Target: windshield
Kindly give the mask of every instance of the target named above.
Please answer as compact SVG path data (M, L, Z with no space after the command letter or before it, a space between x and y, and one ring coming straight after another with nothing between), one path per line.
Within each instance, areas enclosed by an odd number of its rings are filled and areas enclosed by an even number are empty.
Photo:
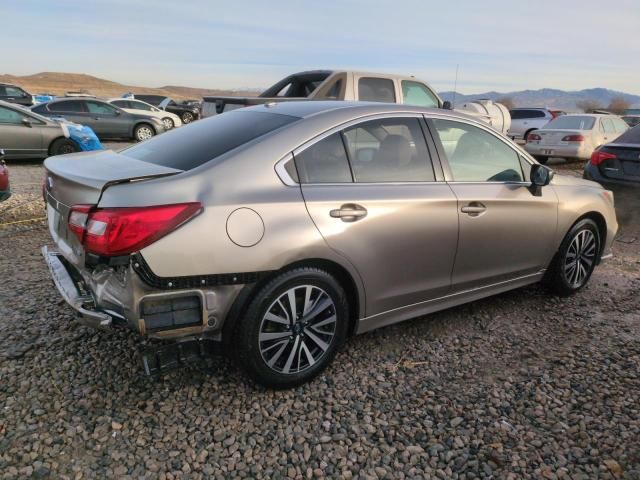
M147 162L182 170L190 170L210 161L250 141L299 119L293 116L255 111L233 111L204 119L179 129L168 132L122 151L123 155Z
M566 115L558 117L547 124L543 129L560 129L583 130L590 130L593 128L595 121L595 117L590 116L570 115Z

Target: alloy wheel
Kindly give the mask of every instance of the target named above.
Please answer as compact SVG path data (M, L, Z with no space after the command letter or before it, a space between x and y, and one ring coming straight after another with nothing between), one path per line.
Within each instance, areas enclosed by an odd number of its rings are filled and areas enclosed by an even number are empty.
M597 241L594 234L591 230L585 229L579 231L574 237L567 250L564 267L565 278L572 288L577 288L581 286L585 283L594 267L597 253Z
M337 321L335 304L330 296L322 289L313 285L300 285L289 289L281 295L270 305L261 321L258 339L261 356L267 366L278 373L287 374L296 374L304 371L316 364L326 353L335 337Z
M170 118L164 118L163 121L164 125L166 130L171 130L174 126L173 120Z
M189 112L185 112L184 114L183 112L182 119L183 123L187 124L188 123L192 122L194 119L194 118L193 114Z
M66 145L62 145L60 149L60 154L64 154L75 153L76 150L72 145L68 144L64 144Z
M143 126L137 129L137 139L141 141L147 140L153 137L154 133L151 128L146 126Z

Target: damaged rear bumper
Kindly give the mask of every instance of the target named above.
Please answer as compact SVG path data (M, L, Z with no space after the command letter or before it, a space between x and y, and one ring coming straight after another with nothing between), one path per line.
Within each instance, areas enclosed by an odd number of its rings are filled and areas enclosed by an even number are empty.
M109 330L113 327L114 315L96 309L94 299L90 293L82 291L77 280L74 280L71 270L61 253L50 250L46 245L42 249L42 253L50 272L55 285L65 301L77 312L79 322L87 326L103 330Z

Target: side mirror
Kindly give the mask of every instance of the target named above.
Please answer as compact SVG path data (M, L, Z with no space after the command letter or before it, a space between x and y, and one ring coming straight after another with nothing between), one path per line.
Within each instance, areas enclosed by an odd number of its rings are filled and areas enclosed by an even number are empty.
M121 115L121 111L120 110L116 110L115 113L116 116L120 116Z
M2 149L0 149L0 163L4 164L5 151Z
M448 110L452 110L453 108L453 106L451 102L447 100L443 102L442 108Z
M22 124L27 127L31 128L32 126L32 121L27 118L23 118L22 120Z
M531 168L530 176L531 182L531 191L534 196L541 196L541 191L542 187L547 186L551 181L554 175L554 171L544 165L538 164L534 164Z

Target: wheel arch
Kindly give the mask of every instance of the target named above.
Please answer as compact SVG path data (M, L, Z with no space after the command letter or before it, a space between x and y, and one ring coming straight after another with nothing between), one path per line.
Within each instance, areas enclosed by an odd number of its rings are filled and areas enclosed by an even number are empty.
M63 135L60 135L55 137L50 140L47 149L47 154L48 156L52 156L52 148L54 143L59 140L63 139L67 139L75 143L77 143L72 139Z
M158 133L151 121L144 119L139 119L133 124L130 133L131 137L135 139L135 131L138 127L142 125L146 125L150 127L154 132L154 135Z
M598 255L598 261L599 261L605 247L607 234L607 226L605 217L599 212L595 211L589 211L584 213L573 222L569 227L564 234L561 239L561 243L574 226L584 219L591 219L596 224L600 238L600 243ZM557 250L561 249L559 244Z
M587 218L592 220L596 223L600 237L600 250L598 253L598 261L599 261L604 249L606 243L607 235L607 227L606 220L602 214L596 211L591 211L584 214L576 220L572 226L576 224L580 221Z
M349 315L348 335L352 336L356 331L359 318L361 318L364 307L359 288L354 277L347 268L335 261L324 258L310 258L290 263L278 270L274 271L254 284L246 285L236 297L225 318L222 331L222 340L233 338L234 332L237 325L237 319L241 318L249 305L253 295L277 276L294 269L303 267L320 269L334 276L338 282L344 289L348 299Z

